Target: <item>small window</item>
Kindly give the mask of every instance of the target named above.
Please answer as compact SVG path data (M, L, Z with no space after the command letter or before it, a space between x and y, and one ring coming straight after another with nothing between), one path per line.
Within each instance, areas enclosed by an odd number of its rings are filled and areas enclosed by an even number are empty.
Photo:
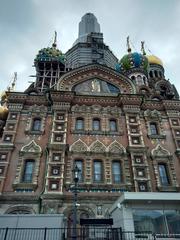
M53 153L52 158L53 161L61 161L61 154L59 153Z
M63 142L63 135L61 134L55 134L54 137L54 141L57 142Z
M7 159L7 155L9 154L5 153L0 153L0 161L6 161Z
M54 191L59 189L59 181L50 181L50 190L54 190Z
M135 76L131 76L131 78L134 82L135 79Z
M136 117L132 116L129 117L129 122L132 123L136 123L137 122Z
M119 161L113 161L112 164L112 173L113 181L115 184L118 183L122 182L121 171L121 165Z
M110 124L109 128L110 126L110 131L114 131L113 132L117 131L117 124L116 120L113 120L113 119L109 121L109 126Z
M140 144L140 138L138 137L132 137L132 143L135 144Z
M14 130L15 126L15 124L8 124L7 126L7 130L12 131Z
M11 121L12 120L16 120L18 115L16 114L18 113L11 113L10 116Z
M138 182L139 191L142 192L146 192L147 190L147 183L145 182Z
M175 135L178 137L180 137L180 130L175 130Z
M77 118L76 121L76 127L75 125L76 130L84 130L84 119L82 118Z
M150 131L151 135L158 135L158 131L157 124L155 123L150 123Z
M139 132L138 127L134 126L136 127L132 126L134 127L130 127L131 134L132 133L134 133L135 134Z
M41 129L41 119L40 118L37 118L33 119L32 127L32 131L40 131Z
M56 119L59 120L64 120L65 119L65 115L60 113L59 112L56 116Z
M94 182L98 182L96 183L101 182L102 182L103 178L103 171L102 162L97 160L94 161L94 167L93 165L94 171Z
M59 175L60 173L60 167L56 166L52 166L51 169L51 175Z
M179 125L178 120L179 119L173 119L171 120L172 124L172 125L177 126Z
M134 156L134 159L135 163L140 164L144 163L143 162L143 156Z
M64 124L56 124L55 127L56 131L63 131L64 129Z
M151 70L149 73L150 78L153 78L153 72Z
M77 181L82 182L83 180L83 161L81 160L75 160L74 165L75 166L77 166L80 171L79 172L78 176L79 180Z
M100 131L100 120L98 119L93 119L93 130L96 131Z
M4 141L7 142L11 142L13 137L12 135L5 135L4 137Z
M168 175L167 170L167 165L163 163L160 163L159 165L158 163L159 175L162 186L166 186L170 184Z
M5 166L0 166L0 175L3 175L5 168Z
M145 171L146 170L139 168L137 170L137 176L140 177L145 177Z
M35 161L33 160L26 160L24 166L24 170L22 178L22 182L26 183L30 183L32 182L34 169Z

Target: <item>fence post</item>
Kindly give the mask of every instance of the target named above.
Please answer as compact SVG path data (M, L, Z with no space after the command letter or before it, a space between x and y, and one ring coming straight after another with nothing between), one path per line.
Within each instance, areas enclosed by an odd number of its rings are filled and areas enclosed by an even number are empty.
M120 240L124 239L123 238L123 234L121 226L119 229L120 235Z
M4 240L6 240L8 231L8 227L6 227L5 233Z
M44 240L46 240L47 228L45 226L44 233Z

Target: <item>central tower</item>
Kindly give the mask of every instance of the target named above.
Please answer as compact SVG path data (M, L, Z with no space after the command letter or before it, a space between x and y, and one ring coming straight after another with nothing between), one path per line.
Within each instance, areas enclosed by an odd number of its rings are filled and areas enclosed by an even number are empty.
M86 13L82 18L79 24L79 32L77 40L74 42L73 46L66 54L66 67L69 68L76 68L85 65L93 63L96 63L108 66L109 67L114 68L118 61L114 54L111 52L108 46L104 44L103 37L103 33L100 32L100 25L98 22L96 17L91 13Z

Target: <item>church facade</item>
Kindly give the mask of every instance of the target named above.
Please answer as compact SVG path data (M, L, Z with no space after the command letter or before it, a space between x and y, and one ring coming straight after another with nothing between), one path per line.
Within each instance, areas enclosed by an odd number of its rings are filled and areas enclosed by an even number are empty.
M51 48L44 48L39 51L34 61L37 75L34 83L29 86L24 92L16 92L10 91L2 96L2 105L0 111L0 213L5 214L14 214L27 213L32 214L45 213L61 213L65 215L70 224L72 217L72 194L73 176L72 171L76 164L80 170L78 186L78 218L105 218L109 216L109 209L116 200L125 192L164 192L168 193L179 192L180 176L180 120L179 116L180 104L179 97L175 87L170 81L166 79L162 61L154 55L147 56L142 42L142 53L132 52L128 38L127 42L128 52L119 61L104 43L102 34L97 20L93 14L88 13L81 20L79 36L74 45L65 55L57 48L56 37Z

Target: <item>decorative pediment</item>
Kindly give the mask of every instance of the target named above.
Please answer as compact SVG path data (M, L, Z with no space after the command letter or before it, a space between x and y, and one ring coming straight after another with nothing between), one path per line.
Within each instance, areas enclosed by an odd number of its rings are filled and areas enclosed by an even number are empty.
M144 112L144 116L149 119L161 119L161 113L159 111L155 110L152 111L148 109Z
M110 153L119 154L121 155L125 153L126 151L124 147L119 143L115 140L115 141L110 144L109 147L109 151Z
M106 147L103 143L98 140L97 140L91 144L89 148L90 150L90 152L101 153L102 153L106 152Z
M42 151L41 147L37 144L36 143L33 139L31 142L26 145L22 147L21 152L28 153L41 153Z
M68 72L62 76L59 80L57 84L57 90L68 91L74 91L87 94L88 93L86 92L94 94L92 95L98 95L101 93L106 94L110 93L111 94L115 93L118 94L118 92L125 93L123 92L130 93L136 93L136 89L134 85L130 80L130 79L123 75L113 70L103 66L102 65L92 64L93 65L84 66L80 68L76 69L71 70L73 71Z
M87 152L88 148L86 144L80 139L78 140L71 145L70 147L70 151L75 152Z
M169 151L164 148L159 144L153 149L152 149L151 153L153 157L157 157L155 158L160 157L167 157L171 155Z

